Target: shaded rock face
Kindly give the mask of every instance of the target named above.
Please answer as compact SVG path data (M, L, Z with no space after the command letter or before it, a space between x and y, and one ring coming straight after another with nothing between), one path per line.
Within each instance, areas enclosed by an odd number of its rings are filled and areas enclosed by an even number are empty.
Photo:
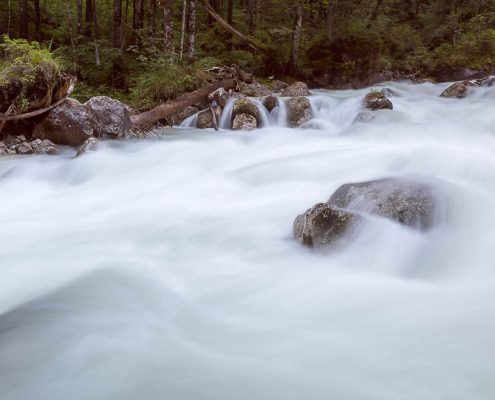
M328 204L348 210L371 214L387 218L407 226L423 230L432 228L438 196L430 185L420 182L395 179L384 179L373 181L342 185L329 199Z
M216 90L210 95L213 100L221 107L225 107L228 102L230 97L228 92L223 88L220 88Z
M293 230L294 238L301 244L318 249L328 248L337 243L342 237L346 233L359 221L360 217L357 215L337 208L325 203L319 203L314 206L296 218L293 225Z
M115 99L105 96L96 96L87 101L84 105L91 110L99 123L98 130L98 136L107 136L113 138L117 138L125 136L132 131L133 125L130 118L130 114L127 105Z
M76 100L72 99L68 99L61 104L50 111L43 121L36 126L33 133L33 138L42 140L47 139L56 144L74 146L78 146L85 142L88 138L93 136L98 133L99 125L97 120L91 109L90 109Z
M259 97L266 96L271 94L271 91L263 85L258 82L249 83L249 84L244 82L240 82L239 86L240 90L240 92L244 94L249 97Z
M196 125L197 128L202 129L214 128L214 125L212 116L211 111L208 109L199 113L198 116L197 120Z
M273 80L270 84L269 86L271 90L276 91L281 91L285 89L289 86L288 84L282 81L278 80Z
M384 93L380 92L371 92L364 97L363 102L364 107L373 111L384 109L388 109L392 110L393 106L392 102L386 97Z
M232 125L232 129L235 130L253 130L257 128L257 122L255 118L251 115L243 113L239 114L237 114L234 118Z
M266 109L270 112L279 105L279 101L277 97L272 95L268 96L263 99L263 104Z
M308 87L305 83L301 82L295 82L289 86L285 89L283 90L281 95L284 97L292 97L309 96L310 94Z
M255 104L247 98L240 98L235 101L232 113L233 118L239 114L247 114L252 116L258 121L260 120L259 111L257 105Z
M293 127L298 127L312 119L313 115L311 105L308 99L304 97L294 97L286 101L287 113L289 125Z
M454 83L441 93L440 97L451 98L455 98L460 99L465 97L468 93L469 88L473 86L469 81L465 81L463 82L456 82Z
M174 124L179 124L186 119L194 115L200 111L199 107L195 105L191 106L188 106L185 108L180 112L172 116L172 120Z
M76 156L76 157L81 155L90 151L96 151L97 148L99 143L99 140L93 137L87 139L78 149Z

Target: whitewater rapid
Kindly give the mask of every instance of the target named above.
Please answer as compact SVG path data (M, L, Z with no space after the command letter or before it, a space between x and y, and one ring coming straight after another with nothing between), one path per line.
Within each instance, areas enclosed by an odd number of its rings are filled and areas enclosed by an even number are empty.
M161 140L130 142L105 142L97 152L74 158L69 153L58 156L17 156L0 159L0 399L10 400L136 400L260 400L289 399L388 400L405 399L494 400L495 387L495 88L481 88L461 101L437 97L447 85L392 83L394 110L377 111L368 122L353 122L361 111L361 98L369 91L315 91L310 99L316 117L302 129L288 129L276 117L254 132L206 131L184 128L160 131ZM360 233L331 254L318 254L301 247L292 238L293 218L318 202L325 201L342 184L394 176L414 176L437 181L445 195L445 218L430 232L418 232L380 218L370 218Z

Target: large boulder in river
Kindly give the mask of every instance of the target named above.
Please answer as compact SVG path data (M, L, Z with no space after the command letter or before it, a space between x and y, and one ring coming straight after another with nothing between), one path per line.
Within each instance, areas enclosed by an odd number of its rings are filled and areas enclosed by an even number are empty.
M348 210L371 214L387 218L407 226L419 229L428 229L433 225L434 215L438 196L431 185L417 181L391 178L366 182L342 185L328 200L328 204Z
M99 136L107 136L113 138L123 137L132 131L133 126L127 105L115 99L105 96L96 96L87 101L84 105L92 110L99 124L98 132Z
M309 100L305 97L294 97L286 101L287 114L289 125L293 127L298 127L312 119L313 115L312 109Z
M474 86L471 82L467 81L462 81L464 82L456 82L451 85L441 93L440 97L449 98L455 98L460 99L465 97L468 93L470 87Z
M263 99L263 104L266 109L270 112L279 105L279 100L276 96L270 95Z
M434 188L427 183L405 179L383 179L373 181L343 185L331 196L327 203L319 203L295 219L294 226L294 238L304 245L315 247L326 247L335 243L366 214L373 215L386 218L415 229L424 230L432 227L438 203L438 194Z
M236 100L234 104L232 113L232 117L235 118L236 115L241 114L247 114L253 116L258 122L260 119L259 111L257 105L247 98L243 97Z
M337 208L325 203L319 203L314 206L296 218L293 225L293 230L294 238L302 244L317 249L329 247L336 244L342 237L347 232L356 225L360 218L359 216L350 212Z
M283 90L281 95L284 97L292 97L309 96L310 94L308 87L305 83L301 82L295 82Z
M251 115L243 113L239 114L237 114L234 118L232 125L232 129L235 130L246 130L248 131L253 130L257 128L257 122L255 118Z
M42 140L47 139L56 144L74 146L79 146L91 137L98 133L99 125L97 120L92 110L78 101L73 99L67 99L61 104L50 111L43 121L36 126L33 133L33 138Z
M370 92L364 97L363 102L364 107L370 110L374 111L384 109L388 109L393 110L393 104L386 96L383 92Z

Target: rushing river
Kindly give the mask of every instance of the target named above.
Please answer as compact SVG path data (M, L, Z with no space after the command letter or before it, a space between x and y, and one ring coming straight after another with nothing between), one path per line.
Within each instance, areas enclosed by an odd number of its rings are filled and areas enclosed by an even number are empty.
M72 154L4 158L0 160L0 399L5 400L301 400L441 400L493 400L495 396L495 88L480 89L462 101L437 97L446 85L392 83L394 111L377 111L371 121L354 123L365 91L314 92L311 101L317 117L304 129L289 129L276 122L254 132L213 132L182 128L163 132L161 141L107 142L96 152L72 159ZM301 247L292 238L293 219L317 202L325 201L341 184L393 176L417 176L436 180L445 194L445 218L432 231L418 232L383 219L371 218L359 235L330 254L318 254Z

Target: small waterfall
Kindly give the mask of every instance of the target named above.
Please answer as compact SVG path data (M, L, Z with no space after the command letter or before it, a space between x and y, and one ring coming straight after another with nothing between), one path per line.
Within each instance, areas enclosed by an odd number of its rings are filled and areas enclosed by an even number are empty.
M181 122L179 126L185 128L194 128L196 127L196 123L198 118L199 112L187 118L183 121Z
M282 127L287 127L288 125L287 120L287 110L285 100L279 98L279 105L272 110L270 114L270 119L272 127L273 126Z
M229 99L229 100L222 112L220 119L219 124L218 123L220 129L229 130L231 129L232 112L233 110L234 103L236 99Z
M271 126L270 115L268 111L265 107L260 99L256 98L250 98L251 101L256 105L257 105L260 117L260 121L258 121L258 126L259 128Z

